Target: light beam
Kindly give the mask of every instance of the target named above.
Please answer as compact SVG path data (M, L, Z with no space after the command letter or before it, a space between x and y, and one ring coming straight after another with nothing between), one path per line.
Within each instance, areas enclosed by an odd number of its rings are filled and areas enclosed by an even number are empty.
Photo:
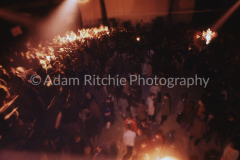
M41 34L44 34L48 36L48 37L52 37L56 35L63 34L65 34L68 30L72 30L72 28L75 24L76 26L77 18L79 13L78 8L78 1L76 0L64 0L48 17L39 24L39 30Z
M210 28L214 31L217 31L223 24L233 13L240 5L240 0L239 0L224 14L225 15L221 17L213 26L213 27Z

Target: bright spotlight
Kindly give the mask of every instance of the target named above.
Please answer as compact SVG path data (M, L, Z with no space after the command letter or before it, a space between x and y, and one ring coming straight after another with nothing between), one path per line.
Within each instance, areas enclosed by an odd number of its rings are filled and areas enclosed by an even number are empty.
M180 160L174 157L170 157L168 156L161 159L162 160Z
M58 35L61 34L65 34L67 30L72 30L72 27L74 23L75 25L77 21L76 21L79 14L79 10L77 0L65 0L51 13L50 14L39 26L39 30L44 34L50 36Z
M78 0L79 3L85 3L89 1L90 0Z

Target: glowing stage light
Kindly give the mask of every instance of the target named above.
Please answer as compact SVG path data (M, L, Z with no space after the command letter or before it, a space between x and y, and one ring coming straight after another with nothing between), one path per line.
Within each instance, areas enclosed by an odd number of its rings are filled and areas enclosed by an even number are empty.
M174 157L172 157L166 156L168 157L165 157L159 160L180 160Z
M196 38L199 39L206 41L207 46L213 38L217 36L217 33L210 30L210 27L207 31L203 31L201 34L201 32L197 33L197 34ZM191 49L190 47L189 51ZM202 35L199 35L200 34Z
M78 0L78 3L83 3L81 4L86 3L90 0Z
M211 31L210 28L206 31L203 31L203 35L202 35L205 39L206 40L206 44L209 44L212 38L215 37L216 37L216 33Z

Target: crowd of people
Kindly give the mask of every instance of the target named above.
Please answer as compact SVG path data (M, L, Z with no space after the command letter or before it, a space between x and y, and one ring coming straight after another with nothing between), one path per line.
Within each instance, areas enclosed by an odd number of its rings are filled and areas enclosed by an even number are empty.
M0 132L1 150L9 149L17 151L37 151L43 153L49 159L58 159L63 153L70 153L73 159L116 159L119 154L117 143L109 148L103 143L94 147L94 142L98 139L103 127L109 129L118 121L123 121L124 134L123 141L126 146L126 153L122 154L122 159L132 159L149 158L160 154L165 144L165 133L161 128L173 112L179 113L176 120L183 130L190 133L190 140L194 138L194 147L197 147L200 141L208 143L212 140L223 148L223 154L215 150L210 150L205 153L204 160L238 160L240 140L239 115L239 78L240 52L234 37L227 34L223 34L213 40L209 46L195 45L194 38L196 30L192 25L181 24L165 27L154 23L150 26L136 27L125 29L113 29L110 34L96 39L88 39L84 43L68 42L68 51L54 52L56 58L51 60L45 68L37 59L28 60L20 51L4 55L1 60L0 77L0 99ZM128 80L124 85L84 85L84 75L96 75L100 77L117 76L129 79L130 75L140 75L145 78L154 76L163 77L188 77L194 74L211 79L197 105L189 98L188 93L182 93L176 101L180 101L176 107L170 103L174 100L169 92L162 94L163 89L167 87L160 84L150 86L148 99L143 99L143 84L134 84L130 85ZM76 86L70 85L66 86L60 85L43 85L43 81L48 74L51 78L59 76L65 77L79 77L80 85ZM38 85L32 85L28 80L34 73L42 77L42 82ZM158 125L160 129L153 133L152 125ZM158 109L161 116L161 122L156 122ZM49 45L42 42L40 49ZM98 97L94 96L93 91L99 92ZM141 143L135 143L137 139L141 139ZM55 153L56 157L51 157L51 153ZM156 108L159 103L161 108ZM198 158L193 156L188 159ZM156 152L150 154L152 150Z

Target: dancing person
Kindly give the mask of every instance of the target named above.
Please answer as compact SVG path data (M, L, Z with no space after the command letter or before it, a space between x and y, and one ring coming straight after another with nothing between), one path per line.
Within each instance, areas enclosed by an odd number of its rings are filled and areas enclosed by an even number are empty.
M148 107L148 118L150 122L155 122L154 116L155 112L155 101L154 103L155 98L155 94L153 93L152 92L148 98L147 97L146 103Z
M136 135L136 133L130 129L130 125L126 125L128 126L125 126L125 131L123 136L123 140L125 145L127 148L127 153L124 155L123 160L130 160L132 156L133 152L134 146Z

